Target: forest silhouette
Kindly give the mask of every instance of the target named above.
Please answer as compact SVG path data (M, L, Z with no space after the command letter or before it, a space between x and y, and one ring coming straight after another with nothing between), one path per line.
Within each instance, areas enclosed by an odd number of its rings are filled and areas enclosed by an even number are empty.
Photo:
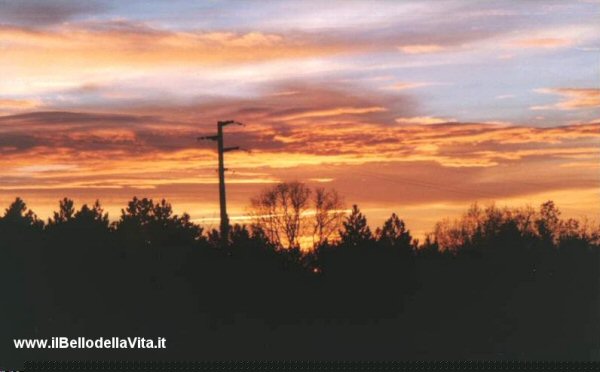
M45 223L18 197L0 219L0 274L4 305L0 319L2 360L81 358L227 359L585 359L598 358L600 233L581 221L562 218L554 202L545 202L538 210L472 206L460 219L440 221L422 243L413 238L403 220L395 213L373 232L357 205L338 219L334 233L316 239L314 249L307 250L275 240L263 223L231 226L226 247L216 230L207 231L185 215L176 215L168 201L133 198L112 223L98 202L76 208L71 199L61 199L58 211ZM167 350L158 352L14 350L12 338L37 338L54 336L85 337L138 336L167 338ZM329 193L330 208L338 207L337 196Z

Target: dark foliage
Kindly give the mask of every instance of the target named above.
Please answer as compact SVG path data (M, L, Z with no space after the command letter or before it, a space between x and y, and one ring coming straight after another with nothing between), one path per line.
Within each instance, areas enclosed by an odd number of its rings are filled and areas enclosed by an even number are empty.
M14 351L11 338L66 336L124 336L167 337L167 354L120 354L116 352L80 351L77 357L122 359L126 357L197 359L424 359L501 358L522 359L590 359L598 354L599 234L576 220L562 220L553 202L544 203L539 211L472 207L461 220L438 223L435 232L419 246L396 213L372 234L365 217L356 205L345 219L337 242L324 241L310 253L275 246L261 227L238 225L231 227L228 248L221 247L218 231L205 232L186 215L174 216L170 203L134 198L112 224L99 202L76 209L71 200L61 199L58 212L45 224L17 198L0 219L0 246L1 284L4 301L0 326L5 339L0 349L0 359L65 358L71 354L46 351Z

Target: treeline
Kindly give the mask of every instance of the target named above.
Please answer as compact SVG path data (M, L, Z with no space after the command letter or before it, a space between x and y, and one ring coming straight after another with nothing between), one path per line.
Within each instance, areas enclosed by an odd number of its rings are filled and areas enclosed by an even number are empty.
M1 326L8 338L0 353L15 352L8 339L29 337L74 336L163 336L170 340L170 352L181 358L214 357L217 343L211 337L227 329L231 337L244 341L249 333L260 341L243 345L233 339L223 358L236 358L241 349L260 355L264 339L274 343L269 351L305 359L315 355L336 355L340 358L496 358L589 359L598 348L598 314L600 234L598 228L574 219L564 220L553 202L544 203L537 212L531 208L511 209L471 207L460 219L441 221L422 243L413 238L401 218L394 214L373 232L356 204L348 214L336 214L339 221L334 232L329 223L310 224L315 248L304 252L298 246L301 221L291 221L299 228L285 239L278 237L278 227L256 218L254 224L231 226L227 246L223 246L218 231L207 231L190 220L189 214L176 215L166 200L132 199L113 223L98 202L76 208L72 200L61 199L58 211L45 223L18 198L0 218L0 256L1 288L6 304L2 307ZM339 340L342 349L315 350L336 325L358 326L371 324L368 339ZM321 191L322 222L340 207L337 195ZM48 351L34 355L57 357ZM284 334L276 333L281 326L288 330Z

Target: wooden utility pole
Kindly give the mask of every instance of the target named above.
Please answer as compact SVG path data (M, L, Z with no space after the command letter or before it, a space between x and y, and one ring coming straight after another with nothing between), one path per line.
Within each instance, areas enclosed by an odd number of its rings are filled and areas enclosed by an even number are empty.
M228 245L229 225L229 219L227 214L226 205L225 171L227 170L224 165L224 153L231 151L238 150L239 146L231 147L224 147L223 134L223 127L233 124L240 125L244 125L231 119L226 121L217 121L217 135L198 137L198 140L211 140L217 142L218 152L218 162L219 184L220 217L220 233L221 243L224 248Z

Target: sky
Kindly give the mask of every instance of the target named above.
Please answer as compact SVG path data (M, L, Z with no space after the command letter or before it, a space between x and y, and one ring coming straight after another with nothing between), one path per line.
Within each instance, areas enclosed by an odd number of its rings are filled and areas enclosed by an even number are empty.
M226 153L228 206L231 220L244 223L251 196L277 182L298 180L315 187L336 188L349 206L357 203L374 227L395 211L418 237L424 235L443 217L457 216L475 201L503 206L537 205L552 198L567 216L600 220L600 16L599 1L350 1L20 1L0 0L0 206L4 208L18 195L42 218L49 217L61 198L70 197L79 205L100 199L112 219L119 218L120 210L134 196L169 200L177 213L188 212L192 218L208 227L218 227L218 190L214 144L195 141L197 136L213 134L217 120L235 119L247 125L226 128L226 146L239 145L244 151Z

